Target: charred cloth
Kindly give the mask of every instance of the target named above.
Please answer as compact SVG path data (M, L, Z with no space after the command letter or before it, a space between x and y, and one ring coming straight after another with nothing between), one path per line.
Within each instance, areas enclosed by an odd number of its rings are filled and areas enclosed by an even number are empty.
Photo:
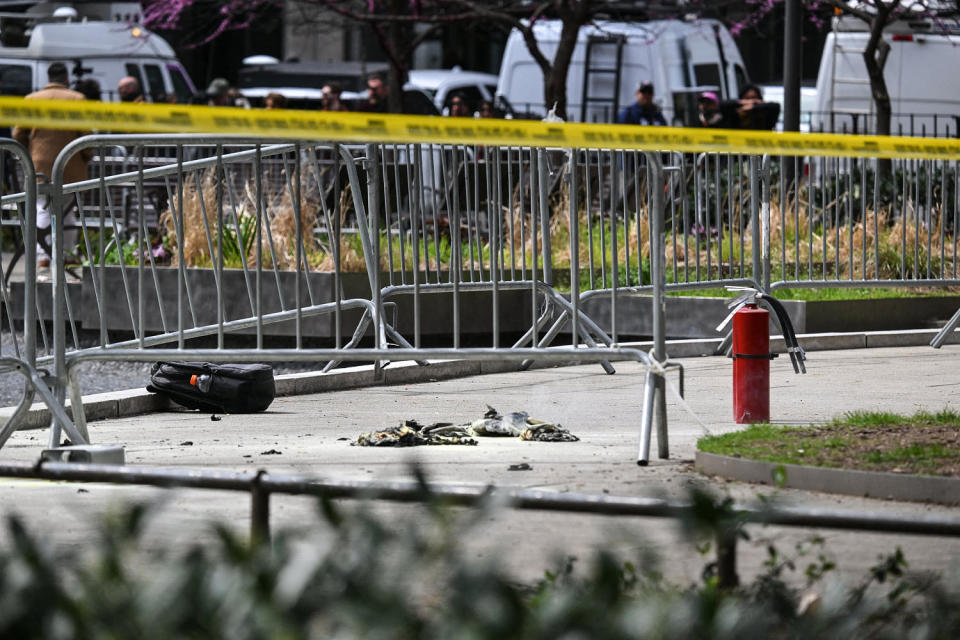
M427 425L423 425L415 420L405 420L397 426L362 434L351 444L355 446L404 447L431 445L478 445L476 437L513 437L528 441L555 442L574 442L580 439L559 425L533 418L526 412L514 412L503 415L488 405L487 410L483 417L468 424L457 425L449 422L440 422Z

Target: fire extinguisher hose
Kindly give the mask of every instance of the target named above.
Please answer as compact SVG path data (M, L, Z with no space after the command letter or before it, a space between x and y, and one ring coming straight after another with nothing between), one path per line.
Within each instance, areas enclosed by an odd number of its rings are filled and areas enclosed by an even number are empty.
M764 300L773 311L776 317L782 333L787 351L794 369L795 373L806 373L804 362L806 358L804 350L799 346L793 326L788 314L782 303L772 296L758 291L757 298Z

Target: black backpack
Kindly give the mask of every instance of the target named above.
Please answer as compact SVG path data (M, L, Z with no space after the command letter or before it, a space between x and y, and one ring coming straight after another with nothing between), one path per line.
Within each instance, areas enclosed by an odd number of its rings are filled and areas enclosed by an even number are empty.
M165 395L177 403L185 407L211 413L250 413L264 411L269 407L276 395L272 367L265 364L224 364L180 362L158 362L152 366L150 384L146 387L148 391Z

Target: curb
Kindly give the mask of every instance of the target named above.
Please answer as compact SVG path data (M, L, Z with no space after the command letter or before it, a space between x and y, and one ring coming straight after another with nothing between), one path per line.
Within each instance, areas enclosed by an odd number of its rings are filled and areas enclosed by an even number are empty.
M756 461L697 451L695 459L696 470L704 475L719 476L740 481L776 485L788 488L882 499L916 502L929 502L947 505L960 504L960 478L908 475L891 473L827 468ZM774 473L783 470L784 483L774 482Z
M316 371L275 376L277 396L291 396L383 385L411 384L463 377L516 371L517 365L511 362L479 362L463 360L459 361L430 361L430 367L420 367L411 361L395 362L382 370L382 377L377 380L372 365L339 368L327 373ZM799 344L807 351L927 345L938 330L925 330L807 334L798 336ZM116 418L168 410L172 405L165 399L142 388L83 396L83 404L88 421ZM668 340L666 344L670 358L713 356L721 343L721 338ZM50 415L44 403L34 403L25 418L20 430L44 429L50 424ZM785 352L783 336L771 336L771 350L780 353ZM622 347L653 348L653 341L620 343ZM11 417L16 407L0 408L0 425ZM72 415L68 399L66 403L68 415ZM550 366L534 363L531 368ZM959 339L951 336L948 345Z

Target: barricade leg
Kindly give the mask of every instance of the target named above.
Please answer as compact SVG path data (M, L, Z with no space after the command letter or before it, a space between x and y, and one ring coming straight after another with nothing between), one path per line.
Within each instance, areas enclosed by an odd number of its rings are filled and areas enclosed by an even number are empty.
M66 371L67 384L71 405L73 422L79 434L82 436L85 443L90 443L85 414L81 389L77 375L77 371L76 367L68 367Z
M639 466L647 466L649 463L650 449L653 427L654 415L654 407L656 391L656 376L653 371L648 370L645 377L641 418L641 427L639 451L637 460Z
M62 212L64 198L61 192L59 183L42 185L43 193L50 204L51 215L52 243L51 268L53 296L53 322L52 331L53 335L54 367L53 386L51 390L52 400L63 407L65 398L66 317L66 275L64 257L64 222ZM49 442L51 449L59 446L61 431L65 426L54 414L51 421Z
M650 266L653 289L652 295L653 359L660 364L667 363L665 320L665 237L664 193L665 183L662 161L659 153L646 153L652 186L651 217L651 235L650 239L651 251ZM658 436L658 455L662 460L669 457L667 417L665 395L665 378L661 375L654 380L653 416Z
M935 336L929 344L934 348L939 349L949 337L960 323L960 309L958 309L956 313L950 318L942 329Z

